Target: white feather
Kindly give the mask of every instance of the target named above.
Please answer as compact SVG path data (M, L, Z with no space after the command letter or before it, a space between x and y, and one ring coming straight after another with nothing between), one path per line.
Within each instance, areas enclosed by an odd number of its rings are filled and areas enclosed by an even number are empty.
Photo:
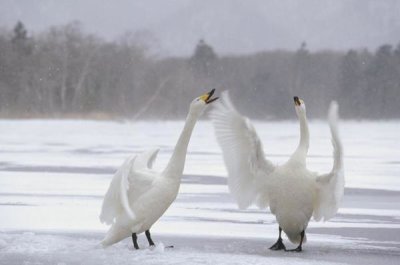
M136 156L131 157L126 160L113 177L108 190L104 198L100 219L101 221L112 225L106 235L102 242L102 246L109 246L123 239L132 235L132 233L139 234L150 229L155 222L162 216L175 199L179 190L181 176L183 172L187 148L193 129L197 120L206 107L206 101L195 99L191 104L189 113L183 130L180 136L166 170L158 172L151 169L159 149L153 149ZM209 98L206 94L201 98Z
M130 175L134 175L135 174L131 174L131 170L135 162L135 159L132 159L122 167L121 172L122 172L121 177L121 189L120 191L121 203L126 213L131 220L134 220L135 218L136 217L129 204L128 197L128 192L130 188L129 181L128 179Z
M135 169L152 169L152 167L159 151L161 149L157 148L154 148L142 153L135 161Z
M339 137L337 125L338 121L338 105L334 100L330 106L328 117L332 139L334 163L331 172L318 176L316 180L318 184L318 188L313 217L314 215L315 220L328 220L334 216L339 208L339 204L343 196L345 183L344 179L343 156L342 145Z
M230 99L227 90L221 93L221 100L215 104L214 109L209 113L212 120L218 142L222 149L225 163L229 174L228 183L230 191L237 201L240 208L245 208L259 198L260 194L258 190L261 174L268 174L274 170L273 164L265 159L262 144L254 128L249 119L239 114L235 109ZM259 200L259 204L268 205L268 196L264 196Z
M133 193L137 195L146 192L150 187L150 185L154 179L151 175L147 175L140 172L139 170L143 170L143 165L147 164L145 161L150 158L155 159L155 157L149 156L149 152L144 152L144 153L127 158L115 174L111 182L108 190L104 198L100 218L101 222L108 224L113 224L116 218L121 215L123 210L127 214L129 218L133 220L135 218L135 214L129 204L129 200L128 195ZM135 185L130 185L131 182Z
M148 168L150 160L154 161L156 155L158 150L152 150L127 159L116 173L104 198L102 210L100 217L101 221L112 225L106 236L102 242L103 246L108 246L117 242L129 236L133 233L139 234L150 228L160 217L170 205L176 197L180 181L171 182L172 186L164 180L168 176L165 176Z
M271 211L275 216L280 226L292 242L296 243L300 242L301 232L305 230L312 215L318 220L322 217L328 219L336 213L339 201L343 194L344 180L343 173L342 148L337 130L337 104L332 102L329 113L329 122L332 134L332 142L334 146L334 166L330 173L317 178L317 174L308 170L305 163L309 142L309 135L304 103L296 108L300 123L300 130L301 134L299 146L287 162L280 166L273 166L271 162L265 159L261 142L249 120L238 113L229 98L228 93L224 92L221 100L212 111L211 115L218 142L223 152L224 160L228 173L228 182L230 191L236 200L240 208L245 208L254 202L261 208L269 206Z
M105 194L102 206L100 217L101 222L108 224L114 223L115 217L119 215L123 210L123 206L121 202L121 189L124 184L123 175L126 171L127 168L130 168L131 162L135 160L136 156L132 156L125 160L121 167L117 171L114 175L111 182L106 194Z

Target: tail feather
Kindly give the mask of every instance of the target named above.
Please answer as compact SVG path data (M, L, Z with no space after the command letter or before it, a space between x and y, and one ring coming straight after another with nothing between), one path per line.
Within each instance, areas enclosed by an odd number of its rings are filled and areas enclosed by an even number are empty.
M131 233L129 230L120 228L113 225L110 228L103 240L100 242L103 247L107 247L112 245L124 239L130 235Z
M290 234L286 233L286 236L287 234L289 240L293 243L296 244L300 244L301 238L301 233L300 235L297 231L297 233L288 233ZM307 241L307 237L305 233L304 235L303 242L301 243L306 243Z

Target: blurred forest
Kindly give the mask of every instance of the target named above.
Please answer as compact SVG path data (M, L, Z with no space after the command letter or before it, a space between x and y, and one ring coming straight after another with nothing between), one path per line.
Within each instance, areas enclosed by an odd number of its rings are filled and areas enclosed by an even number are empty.
M400 118L400 44L396 47L384 44L375 51L362 50L309 52L306 43L302 43L297 51L278 50L246 55L219 56L208 43L202 40L194 46L191 58L157 56L150 52L146 43L134 34L128 34L114 42L108 42L84 32L80 24L76 22L53 28L32 37L23 23L18 22L14 28L0 30L0 116L4 118L107 118L154 119L181 118L186 115L189 101L214 87L219 91L228 89L241 112L256 119L281 119L294 118L293 95L304 99L307 105L308 116L315 118L325 118L330 100L337 100L341 107L341 116L350 119L389 119Z

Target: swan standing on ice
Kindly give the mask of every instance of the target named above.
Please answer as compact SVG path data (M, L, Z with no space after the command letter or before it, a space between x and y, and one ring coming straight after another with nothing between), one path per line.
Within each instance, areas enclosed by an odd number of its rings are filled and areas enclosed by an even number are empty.
M285 164L277 166L265 159L262 144L256 132L249 119L239 114L235 109L229 98L227 91L222 92L222 98L209 115L212 119L218 142L222 149L224 159L228 173L228 183L230 191L237 201L239 208L243 209L255 203L261 208L270 207L271 213L275 215L279 226L279 240L269 249L276 250L286 249L281 237L282 230L285 232L291 242L300 244L293 251L302 252L302 243L306 241L305 231L312 214L317 221L322 219L327 220L335 215L344 190L344 180L342 156L342 146L338 134L337 126L338 114L338 106L336 102L331 103L328 116L334 151L334 163L331 172L322 175L309 171L306 167L306 158L309 146L309 134L304 101L294 96L295 109L300 122L300 141L296 150Z
M101 221L111 226L102 242L102 246L108 246L118 242L127 237L132 236L133 243L135 250L139 248L137 241L137 234L145 232L148 241L150 246L154 245L150 233L150 229L155 222L160 218L176 198L179 188L184 167L188 144L194 127L197 120L203 112L208 104L216 100L218 98L211 98L215 90L214 88L212 91L194 99L190 106L189 112L184 127L168 164L164 171L158 173L151 168L158 152L158 149L148 151L136 156L129 157L114 175L104 199L100 216Z

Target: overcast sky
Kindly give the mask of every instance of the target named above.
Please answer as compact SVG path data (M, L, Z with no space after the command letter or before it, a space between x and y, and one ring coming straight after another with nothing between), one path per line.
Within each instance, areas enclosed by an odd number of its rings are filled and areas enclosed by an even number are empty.
M111 1L91 0L0 0L0 27L12 28L18 20L23 22L29 31L35 34L53 25L62 25L75 20L82 22L84 30L110 40L117 38L127 31L133 32L147 30L155 37L153 45L165 55L186 55L191 54L198 40L203 37L220 54L239 54L276 49L297 49L304 40L311 50L329 49L342 50L352 48L365 48L373 49L384 43L396 45L400 42L400 1L394 0L238 0L118 0Z

